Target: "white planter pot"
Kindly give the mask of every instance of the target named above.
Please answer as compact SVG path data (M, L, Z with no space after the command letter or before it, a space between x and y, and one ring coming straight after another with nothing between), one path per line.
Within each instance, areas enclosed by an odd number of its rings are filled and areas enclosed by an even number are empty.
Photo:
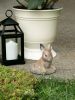
M41 56L40 43L44 44L45 45L50 44L54 41L57 31L56 33L57 25L57 19L61 10L62 10L62 8L50 10L32 10L18 9L14 8L14 11L16 19L24 33L24 37L25 49L25 58L28 59L36 60L40 58Z

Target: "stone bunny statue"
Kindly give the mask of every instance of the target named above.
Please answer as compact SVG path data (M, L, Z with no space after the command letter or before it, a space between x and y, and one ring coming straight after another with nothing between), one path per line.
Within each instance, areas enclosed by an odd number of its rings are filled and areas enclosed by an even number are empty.
M32 64L31 65L30 70L32 73L39 74L50 74L56 71L56 68L54 66L50 66L52 65L53 56L51 50L51 46L49 44L47 48L45 48L43 44L40 44L40 49L43 50L42 55L42 56L39 60Z

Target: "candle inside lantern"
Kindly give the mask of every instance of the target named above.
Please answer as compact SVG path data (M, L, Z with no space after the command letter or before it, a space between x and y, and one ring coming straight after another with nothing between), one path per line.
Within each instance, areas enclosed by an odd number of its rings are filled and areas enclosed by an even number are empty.
M10 41L6 43L6 59L9 60L13 60L17 59L18 55L18 44L15 42L10 40Z

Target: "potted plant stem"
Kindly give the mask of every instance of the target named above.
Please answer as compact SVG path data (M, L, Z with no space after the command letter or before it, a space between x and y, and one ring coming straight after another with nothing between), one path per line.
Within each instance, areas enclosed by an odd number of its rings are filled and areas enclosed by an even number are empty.
M42 53L40 49L40 44L49 45L47 44L52 44L55 38L57 31L56 33L57 25L57 21L59 14L62 9L63 8L54 8L54 5L59 1L57 0L15 0L18 2L19 6L14 6L14 13L17 21L22 29L24 33L24 37L25 49L25 58L27 59L38 60L41 56ZM53 52L54 56L56 55L54 51Z

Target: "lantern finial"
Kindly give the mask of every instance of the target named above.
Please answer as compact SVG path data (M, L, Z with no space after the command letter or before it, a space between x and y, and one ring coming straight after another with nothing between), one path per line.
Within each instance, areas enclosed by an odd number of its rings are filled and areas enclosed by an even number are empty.
M12 10L6 10L5 14L7 18L8 17L12 17L13 13Z

